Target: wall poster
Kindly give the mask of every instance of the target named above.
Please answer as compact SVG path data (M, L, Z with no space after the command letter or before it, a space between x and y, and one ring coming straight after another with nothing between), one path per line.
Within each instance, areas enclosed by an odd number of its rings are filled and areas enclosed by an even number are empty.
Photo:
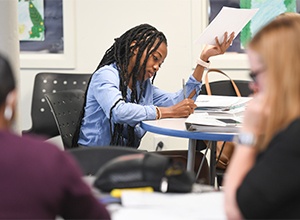
M27 52L50 53L64 53L63 21L63 0L18 0L19 28L20 50L22 53Z
M19 40L22 41L26 40L27 41L43 41L44 39L44 32L45 28L44 23L44 0L36 0L32 1L26 0L19 0L18 5L18 9L19 31Z

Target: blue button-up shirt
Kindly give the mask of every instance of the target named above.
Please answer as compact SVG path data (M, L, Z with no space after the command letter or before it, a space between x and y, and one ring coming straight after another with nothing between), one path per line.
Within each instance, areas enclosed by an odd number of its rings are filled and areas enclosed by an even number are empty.
M103 67L96 71L93 75L88 89L85 110L85 114L82 123L78 143L83 146L109 146L111 138L109 119L111 116L112 125L117 123L124 124L124 129L123 134L126 144L127 136L127 125L134 127L135 139L135 147L138 148L141 138L144 136L145 132L139 125L140 122L144 120L152 120L156 118L156 111L155 106L162 107L169 107L174 105L183 100L183 93L182 89L175 93L168 93L152 85L149 78L143 84L144 89L139 104L129 103L131 94L131 90L127 87L127 98L126 102L122 100L113 109L110 117L110 110L115 103L122 97L121 91L119 89L120 80L119 73L115 64L111 64ZM186 84L186 94L190 94L195 88L198 95L202 84L199 82L191 75ZM140 91L140 81L137 84L137 95ZM193 98L195 100L197 96L196 94Z

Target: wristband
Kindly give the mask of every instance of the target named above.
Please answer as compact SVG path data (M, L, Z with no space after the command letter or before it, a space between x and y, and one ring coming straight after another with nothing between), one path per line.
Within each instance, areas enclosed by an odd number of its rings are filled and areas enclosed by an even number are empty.
M257 139L253 133L247 132L244 132L240 133L238 135L234 136L233 141L234 142L238 144L244 145L247 146L255 146L257 142Z
M154 119L158 120L156 119L161 119L162 116L161 111L157 106L155 106L157 114L156 118Z
M198 59L196 63L197 63L197 64L202 66L206 68L209 68L210 64L210 61L204 62L206 61L204 61L199 58Z

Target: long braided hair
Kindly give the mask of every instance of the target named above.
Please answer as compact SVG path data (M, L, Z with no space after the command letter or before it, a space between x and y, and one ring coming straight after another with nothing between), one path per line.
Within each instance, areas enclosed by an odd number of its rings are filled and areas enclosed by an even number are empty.
M94 73L103 66L115 63L119 72L120 80L119 88L123 97L116 101L110 110L110 116L109 120L110 126L111 140L110 145L125 145L122 133L125 125L116 123L113 126L111 121L112 115L112 111L117 104L122 100L126 102L127 93L127 89L130 79L132 80L131 95L129 102L138 104L144 90L143 83L140 84L140 91L137 95L137 77L143 69L142 83L143 82L146 71L146 64L150 55L159 47L162 42L167 45L167 40L164 34L149 24L141 24L126 31L123 35L118 38L116 38L114 43L105 53ZM128 135L126 146L133 147L134 145L134 127L127 125ZM81 124L82 119L84 115L84 108L83 108L81 116L77 126L77 130L73 140L73 146L76 146L78 141ZM139 49L136 55L136 61L131 72L128 72L128 68L130 59L134 54L135 49ZM146 57L141 65L141 57L146 49ZM152 84L155 78L156 72L152 79ZM86 97L85 99L84 107L86 105Z

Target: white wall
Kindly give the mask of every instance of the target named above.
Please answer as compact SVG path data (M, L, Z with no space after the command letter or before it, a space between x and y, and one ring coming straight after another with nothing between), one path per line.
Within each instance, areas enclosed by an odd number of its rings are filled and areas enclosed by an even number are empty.
M0 50L1 56L3 56L7 59L11 66L13 72L15 76L17 87L19 84L19 45L18 22L17 0L2 0L0 3L0 30L2 30L0 33ZM14 130L20 131L20 126L19 119L20 115L19 104L17 107L16 121Z
M201 22L203 11L200 6L206 1L192 0L125 0L64 0L72 2L74 7L69 9L65 8L64 10L72 10L74 26L74 42L75 64L74 68L64 69L56 69L54 64L53 69L44 69L22 68L20 80L21 86L21 95L20 99L22 122L21 120L22 129L28 129L31 125L30 112L32 91L34 78L36 73L43 71L92 73L98 64L104 53L112 44L114 38L119 36L128 29L136 25L143 23L149 23L165 33L168 40L168 56L157 76L155 81L155 85L168 92L175 92L181 88L182 77L187 79L192 72L192 69L196 60L194 57L201 53L200 46L193 46L194 36L198 35L206 22ZM247 64L243 67L238 69L227 69L225 70L233 79L248 79L247 72ZM168 138L167 144L166 148L187 149L187 140L180 138ZM144 138L142 142L141 148L146 149L154 149L154 141L153 134L148 133ZM212 66L218 63L222 63L222 59L220 56ZM213 80L221 78L218 75L209 77ZM56 139L56 143L61 144L60 139ZM230 66L222 65L226 68L230 68Z

